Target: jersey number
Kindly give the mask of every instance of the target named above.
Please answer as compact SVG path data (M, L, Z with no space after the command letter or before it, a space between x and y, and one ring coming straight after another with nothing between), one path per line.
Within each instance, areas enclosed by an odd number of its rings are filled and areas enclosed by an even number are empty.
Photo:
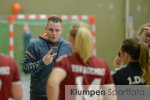
M138 76L134 76L133 78L129 77L126 79L128 80L130 85L139 84L141 83L141 78Z
M99 89L100 89L100 87L101 79L99 78L95 78L88 87L88 89L86 91L94 90L92 91L96 90L95 91ZM93 95L92 97L92 99L90 95L76 95L75 100L98 100L101 98L97 95ZM77 86L77 90L82 91L83 91L83 87L84 89L83 84L83 76L79 76L77 77L76 77L75 81Z

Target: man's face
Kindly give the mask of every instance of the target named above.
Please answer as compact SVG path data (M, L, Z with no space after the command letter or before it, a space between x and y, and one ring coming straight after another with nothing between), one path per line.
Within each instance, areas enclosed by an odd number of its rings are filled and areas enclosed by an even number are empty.
M46 31L48 37L48 41L49 40L52 42L57 42L59 39L62 33L62 26L60 22L56 23L52 22L50 22L47 24Z

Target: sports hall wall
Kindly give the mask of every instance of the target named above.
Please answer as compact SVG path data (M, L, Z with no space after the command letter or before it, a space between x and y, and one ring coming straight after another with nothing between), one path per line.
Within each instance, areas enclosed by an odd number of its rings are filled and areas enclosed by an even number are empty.
M90 15L95 16L96 22L96 33L97 56L101 57L102 58L106 61L107 61L111 68L113 60L119 49L120 44L121 42L125 37L125 1L127 0L0 0L0 19L2 15L3 16L9 16L12 12L12 4L15 2L19 2L21 6L21 10L20 13L23 14L44 14L49 15L53 14L64 15ZM134 31L138 31L137 30L141 25L145 23L150 22L150 4L149 0L129 0L130 4L130 12L129 12L132 18L132 22ZM8 22L5 20L0 20L3 24L0 24L0 52L7 54L8 54ZM14 35L15 40L14 41L16 46L15 47L15 58L18 64L21 60L22 59L20 53L18 55L18 52L22 52L22 45L21 47L22 41L22 26L16 22L15 26L14 27L14 32L16 32ZM31 25L31 31L34 30L34 36L36 37L40 33L44 32L45 26L43 25ZM67 32L67 29L64 31Z

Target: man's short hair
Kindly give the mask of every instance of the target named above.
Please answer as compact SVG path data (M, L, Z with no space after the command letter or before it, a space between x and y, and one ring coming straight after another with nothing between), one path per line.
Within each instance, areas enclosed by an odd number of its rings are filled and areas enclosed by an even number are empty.
M48 22L52 21L53 22L58 23L58 22L62 23L62 19L58 16L52 15L54 16L50 16L48 19Z

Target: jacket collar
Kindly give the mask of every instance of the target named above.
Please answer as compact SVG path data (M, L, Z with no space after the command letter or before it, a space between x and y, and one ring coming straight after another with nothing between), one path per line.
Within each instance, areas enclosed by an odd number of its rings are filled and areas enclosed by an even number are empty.
M52 41L48 40L47 33L42 33L44 34L40 34L39 37L40 38L47 42L47 43L52 45L56 45L62 42L63 41L61 37L57 42L50 42Z

